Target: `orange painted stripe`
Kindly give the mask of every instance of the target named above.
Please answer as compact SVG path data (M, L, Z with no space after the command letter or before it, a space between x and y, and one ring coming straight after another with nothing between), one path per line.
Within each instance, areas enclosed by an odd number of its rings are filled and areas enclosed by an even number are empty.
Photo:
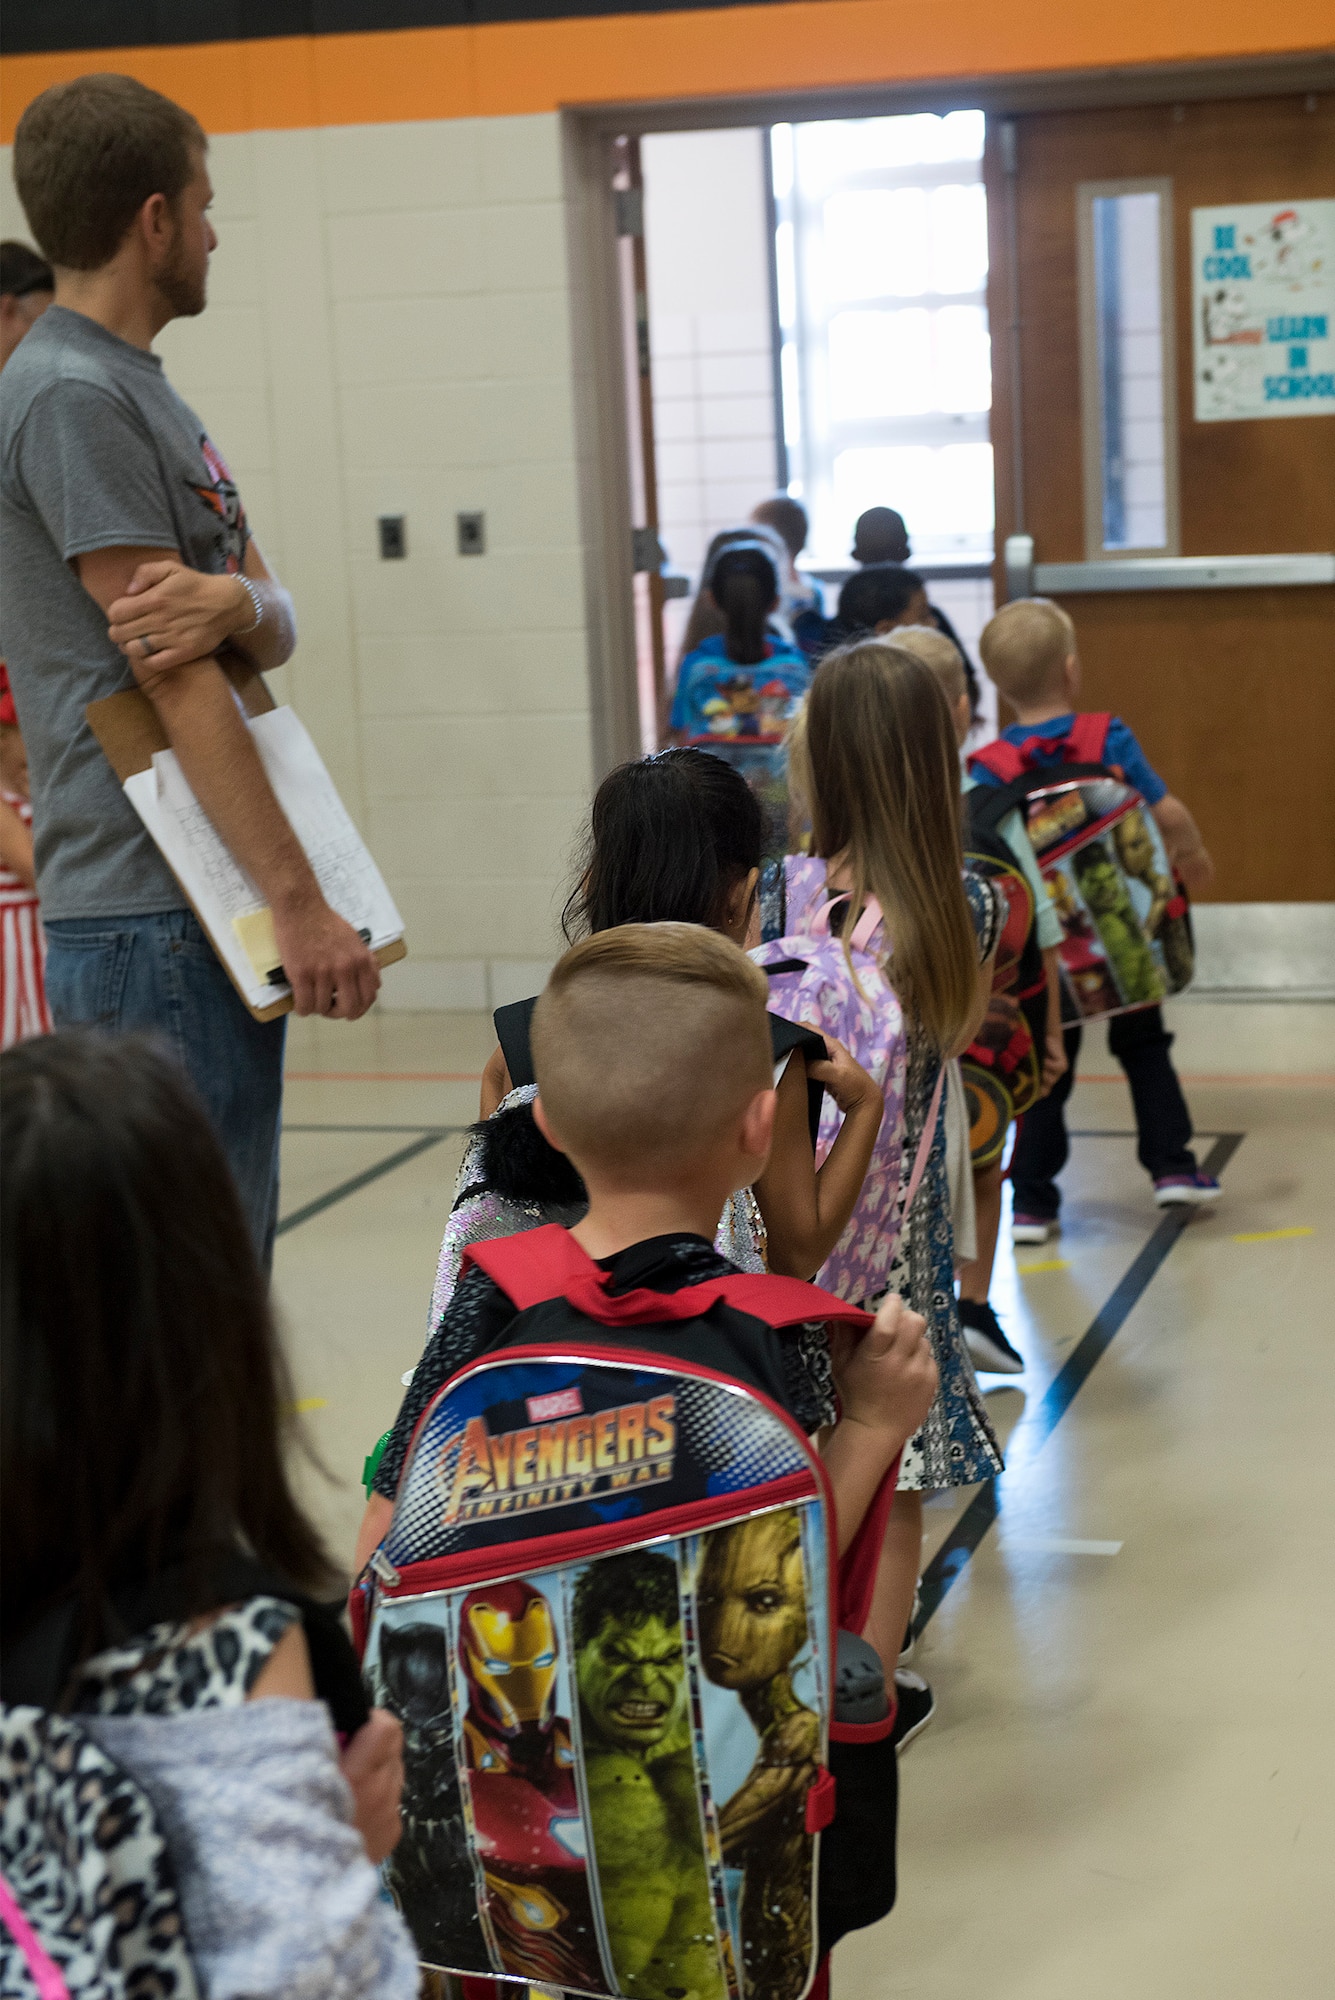
M1172 8L1153 0L1098 0L1083 6L1047 0L1008 10L980 0L785 0L787 4L148 48L8 56L0 64L0 137L8 140L25 104L51 83L102 68L126 71L188 106L211 133L545 112L563 107L1009 75L1317 51L1331 46L1329 0L1292 0L1284 9L1258 9L1252 0L1183 0Z

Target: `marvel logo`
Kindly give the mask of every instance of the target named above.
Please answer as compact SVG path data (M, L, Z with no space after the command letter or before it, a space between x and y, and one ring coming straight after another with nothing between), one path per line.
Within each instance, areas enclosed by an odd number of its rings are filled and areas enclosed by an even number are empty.
M526 1408L529 1419L535 1423L547 1421L555 1418L583 1413L582 1397L578 1388L572 1387L561 1391L527 1399Z

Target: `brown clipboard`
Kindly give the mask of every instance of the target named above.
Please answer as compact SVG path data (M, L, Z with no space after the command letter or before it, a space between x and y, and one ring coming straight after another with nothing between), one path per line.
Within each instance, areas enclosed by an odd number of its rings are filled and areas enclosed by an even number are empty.
M96 701L85 707L85 718L122 786L132 776L151 767L154 753L171 747L158 713L143 692L135 687ZM233 653L218 658L246 713L251 719L274 709L276 705L262 675ZM248 1011L260 1022L270 1021L293 1009L291 993L260 1009L253 1007L233 977L224 957L217 955ZM407 942L401 938L377 949L373 954L381 968L407 957ZM193 903L178 876L178 883L194 911Z

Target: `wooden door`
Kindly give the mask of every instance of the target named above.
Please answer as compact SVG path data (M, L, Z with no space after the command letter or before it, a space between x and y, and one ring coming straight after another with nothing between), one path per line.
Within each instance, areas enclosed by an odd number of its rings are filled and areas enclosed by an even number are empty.
M1192 253L1192 211L1245 203L1304 204L1335 197L1335 98L1324 95L1034 114L1015 118L1011 135L990 119L985 167L989 201L999 551L1022 509L1042 585L1042 565L1089 562L1092 541L1088 492L1089 327L1084 321L1086 377L1083 406L1078 190L1089 184L1156 183L1171 227L1172 328L1168 346L1169 449L1176 442L1176 552L1190 558L1335 551L1335 414L1197 421L1193 326L1199 291ZM1296 902L1335 899L1335 584L1293 587L1052 591L1076 621L1084 672L1084 706L1117 711L1129 722L1167 783L1195 812L1218 868L1211 900ZM999 559L998 602L1007 593Z

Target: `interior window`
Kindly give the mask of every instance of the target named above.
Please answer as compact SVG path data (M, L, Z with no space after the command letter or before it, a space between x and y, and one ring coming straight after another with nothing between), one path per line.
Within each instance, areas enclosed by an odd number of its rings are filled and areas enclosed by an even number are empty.
M987 216L982 176L984 114L968 111L778 126L770 132L776 219L775 270L782 395L791 492L802 498L812 520L810 559L814 568L846 562L854 520L868 505L899 505L910 514L916 555L990 554L994 522L990 437L991 366L986 304Z
M1167 234L1172 205L1166 184L1083 184L1078 191L1081 245L1082 368L1086 471L1086 542L1089 555L1171 551L1175 545L1173 440L1176 427L1170 422L1171 348Z

